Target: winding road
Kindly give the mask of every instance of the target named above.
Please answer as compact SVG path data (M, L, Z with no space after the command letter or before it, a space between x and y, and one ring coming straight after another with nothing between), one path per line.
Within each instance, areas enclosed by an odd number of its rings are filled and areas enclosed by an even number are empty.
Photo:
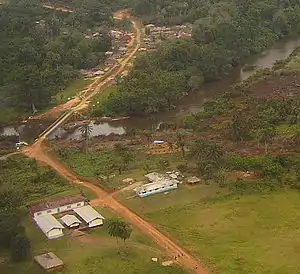
M148 236L169 255L176 259L175 262L191 272L199 274L209 273L201 264L199 260L181 247L174 241L162 233L148 222L140 217L118 201L111 195L92 183L87 181L81 181L77 175L48 153L49 149L45 144L44 141L51 132L61 125L76 111L84 107L88 100L97 93L101 91L105 86L109 85L110 80L123 72L127 65L131 62L141 43L141 33L136 22L132 19L128 18L132 23L136 34L132 41L132 45L135 45L128 55L128 56L123 59L119 67L112 68L112 73L104 79L95 81L92 85L89 91L85 93L85 97L75 106L70 109L47 129L40 136L32 145L21 150L25 155L51 167L59 174L65 178L71 183L81 185L89 189L94 192L97 198L90 202L95 206L100 205L108 208L112 210L142 232L144 234ZM117 16L124 15L120 11Z

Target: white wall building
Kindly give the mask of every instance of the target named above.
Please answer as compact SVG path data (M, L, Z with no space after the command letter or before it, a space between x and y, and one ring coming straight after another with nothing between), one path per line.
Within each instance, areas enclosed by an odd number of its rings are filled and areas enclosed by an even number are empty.
M74 211L77 215L83 219L88 225L89 227L93 227L103 225L103 221L105 218L93 208L89 205L87 205L79 208L75 208Z
M60 237L64 235L63 232L63 225L56 220L52 215L48 214L49 215L43 215L35 217L34 218L35 222L47 237L48 239L52 239Z
M167 191L175 189L178 187L179 181L171 178L167 175L162 174L154 172L146 175L145 176L150 183L146 184L140 186L135 189L137 196L141 197L145 197L150 195Z
M60 218L61 220L67 227L72 228L78 227L82 222L75 216L73 215L67 214Z
M29 207L30 214L34 217L52 214L54 214L71 210L75 208L81 207L85 205L86 198L84 196L80 195L71 195L73 196L68 196L55 199L45 202L33 205Z

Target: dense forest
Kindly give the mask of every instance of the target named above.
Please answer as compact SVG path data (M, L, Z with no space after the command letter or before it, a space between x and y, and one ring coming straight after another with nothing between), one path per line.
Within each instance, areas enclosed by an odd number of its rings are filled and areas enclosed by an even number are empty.
M107 32L109 27L113 24L111 7L96 1L75 1L73 8L74 12L59 12L43 8L39 0L29 1L16 0L0 6L0 25L5 27L0 30L1 43L0 48L0 89L1 107L15 107L25 110L35 108L39 109L49 104L52 96L76 78L78 69L95 67L104 58L104 54L111 46L111 40ZM95 32L99 32L99 36L89 39L85 37Z
M155 51L140 55L136 60L134 68L119 88L109 96L102 109L97 109L95 114L122 115L138 115L171 109L184 96L188 93L197 90L203 82L217 79L231 68L239 63L251 54L261 52L277 40L288 35L300 33L300 1L263 0L249 1L212 1L205 0L180 2L153 1L145 0L139 2L135 7L134 12L143 17L152 18L145 21L157 23L163 22L171 24L185 22L193 22L193 32L191 38L171 39L167 40Z

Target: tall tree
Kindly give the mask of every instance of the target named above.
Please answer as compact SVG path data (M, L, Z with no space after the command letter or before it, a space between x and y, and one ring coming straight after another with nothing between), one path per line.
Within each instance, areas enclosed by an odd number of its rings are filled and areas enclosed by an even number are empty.
M83 145L84 143L83 148L85 153L89 152L88 151L88 144L89 138L93 130L92 126L91 125L87 123L88 124L85 124L79 128L79 129L81 133L81 135L83 139Z
M30 253L30 242L26 235L24 234L17 234L13 239L12 243L11 244L11 259L14 261L21 261L27 259Z
M107 222L108 231L109 235L116 238L116 239L118 243L118 239L120 239L124 241L124 244L126 240L130 238L132 231L131 227L128 224L123 221L119 219L112 219Z

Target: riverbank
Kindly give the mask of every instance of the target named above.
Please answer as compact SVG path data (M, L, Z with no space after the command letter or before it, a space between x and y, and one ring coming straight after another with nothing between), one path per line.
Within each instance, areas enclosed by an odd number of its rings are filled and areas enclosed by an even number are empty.
M261 70L247 80L232 87L226 94L222 94L204 104L202 110L196 114L186 117L183 126L157 130L131 132L115 138L89 138L86 152L86 141L72 142L63 140L50 142L57 156L83 178L93 178L93 182L111 193L116 199L153 224L167 235L179 241L185 249L203 259L205 265L214 271L225 273L296 273L300 269L300 265L293 251L299 244L297 227L300 221L296 213L299 207L299 187L300 144L299 140L300 128L299 120L300 78L300 53L297 49L286 61L276 64L273 69ZM163 173L170 170L180 170L185 177L197 176L201 179L199 184L191 186L183 182L177 189L164 194L157 194L144 198L136 198L133 188L124 179L131 178L138 183L144 183L144 174L155 171ZM154 145L152 140L165 140L163 145Z

